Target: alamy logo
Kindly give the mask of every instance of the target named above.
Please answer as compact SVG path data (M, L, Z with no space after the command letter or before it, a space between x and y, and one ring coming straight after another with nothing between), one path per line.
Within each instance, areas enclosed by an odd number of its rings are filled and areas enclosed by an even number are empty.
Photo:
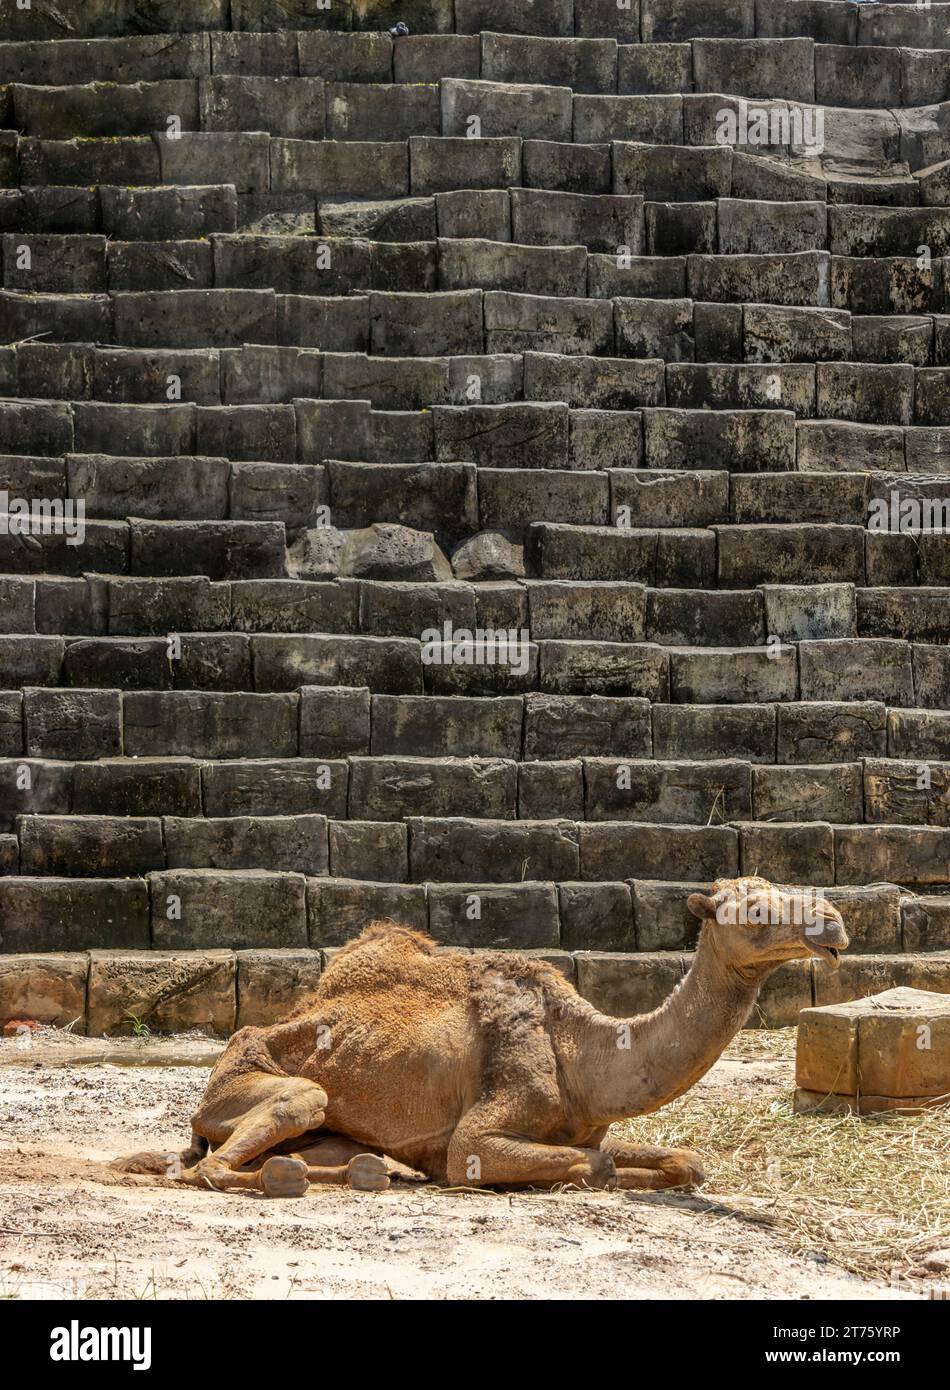
M824 111L823 107L777 106L760 106L740 98L736 108L721 108L716 115L716 143L731 146L763 146L793 148L805 148L820 154L824 149Z
M826 900L824 893L819 888L773 898L769 896L746 898L729 897L717 907L716 920L721 925L789 925L804 926L807 930L821 929L824 920Z
M69 1325L52 1328L51 1334L50 1359L54 1361L89 1362L114 1361L132 1362L134 1370L148 1370L151 1366L151 1327L82 1327L75 1318Z
M457 629L446 619L442 629L430 628L421 633L422 650L421 658L424 665L508 665L514 674L521 676L528 674L530 658L530 642L528 629Z
M870 502L867 529L871 531L884 532L950 531L950 498L928 498L902 497L898 490L892 490L887 497L872 498Z
M85 536L85 501L81 499L49 499L35 498L31 500L10 496L6 490L0 490L0 535L25 536L60 534L66 535L66 544L76 546L83 544Z

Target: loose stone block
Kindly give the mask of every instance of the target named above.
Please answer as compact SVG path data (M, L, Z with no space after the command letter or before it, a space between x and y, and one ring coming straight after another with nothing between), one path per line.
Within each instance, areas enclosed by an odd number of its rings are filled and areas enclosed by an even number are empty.
M800 1020L796 1062L796 1109L844 1111L867 1114L898 1109L917 1109L938 1103L950 1084L950 1001L947 996L922 989L898 987L864 998L804 1010Z

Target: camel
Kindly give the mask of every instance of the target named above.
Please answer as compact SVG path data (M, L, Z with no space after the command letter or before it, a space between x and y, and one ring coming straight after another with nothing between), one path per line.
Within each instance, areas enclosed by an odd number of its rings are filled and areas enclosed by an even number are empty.
M839 912L821 898L809 917L810 892L776 886L757 876L715 881L709 894L692 893L686 905L702 926L692 968L663 1004L650 1013L619 1020L585 1002L554 966L517 953L440 950L428 936L392 921L376 921L337 953L315 990L284 1023L236 1031L216 1065L193 1123L192 1146L181 1155L181 1182L225 1190L249 1190L275 1197L302 1196L312 1184L340 1184L363 1190L384 1190L394 1178L427 1180L452 1187L551 1188L566 1184L597 1189L656 1189L698 1185L704 1178L699 1157L689 1150L631 1146L607 1135L611 1123L653 1112L684 1093L710 1068L746 1021L764 979L783 962L817 956L833 969L848 941ZM127 1171L167 1171L165 1155L136 1155L117 1164Z

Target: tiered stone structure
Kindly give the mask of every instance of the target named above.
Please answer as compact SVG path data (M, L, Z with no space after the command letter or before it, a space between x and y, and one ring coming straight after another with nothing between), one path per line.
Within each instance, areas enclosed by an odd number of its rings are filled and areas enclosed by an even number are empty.
M950 496L950 9L831 0L95 0L2 0L0 28L0 487L8 501L85 502L84 544L0 524L0 1008L107 1032L134 1015L160 1028L200 1022L219 1031L275 1016L363 922L393 914L454 945L515 947L551 953L602 1008L650 1008L681 977L694 936L687 892L739 871L826 888L854 940L835 984L804 964L776 975L756 1017L785 1024L811 1003L903 984L950 991L950 538L939 525ZM431 642L448 625L454 639L476 630L512 632L515 644L490 663Z

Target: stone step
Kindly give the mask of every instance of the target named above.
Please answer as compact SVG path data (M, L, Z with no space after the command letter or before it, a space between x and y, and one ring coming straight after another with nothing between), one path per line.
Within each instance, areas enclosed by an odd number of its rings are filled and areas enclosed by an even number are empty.
M161 133L57 139L0 131L0 186L169 185L233 184L238 195L311 193L322 197L382 199L428 195L463 188L491 189L521 184L539 188L592 194L649 192L656 201L699 201L718 196L874 204L947 203L947 122L950 103L883 113L810 108L809 124L824 121L825 153L794 161L801 148L790 139L768 145L750 143L744 126L732 143L721 143L723 111L739 123L745 100L724 95L572 97L568 89L524 87L523 93L563 93L567 103L555 125L538 121L528 127L518 104L502 103L499 114L478 139L467 138L468 119L488 122L506 88L496 83L461 83L453 95L460 112L442 133L421 131L398 139L390 117L381 112L376 125L352 126L362 138L311 140L259 131L184 130L175 139ZM414 87L353 88L354 92L412 93ZM778 106L774 121L789 126L787 107ZM669 103L687 103L688 123L683 130L683 111ZM591 104L572 117L572 105Z
M863 824L945 830L950 826L950 763L930 763L931 786L921 788L920 764L895 759L821 765L753 765L743 760L639 761L612 758L514 762L500 760L389 756L323 764L324 777L313 777L307 810L256 815L140 817L43 813L18 815L3 843L5 872L45 876L134 876L166 868L265 869L324 874L400 882L407 878L406 821L423 813L516 824L573 821L581 823L625 822L682 826L737 825L749 841L744 865L759 852L784 855L792 875L804 876L804 850L809 845L821 861L830 842L827 827L839 827L849 854L856 854L854 828ZM943 843L924 834L924 845ZM821 822L813 835L805 827Z
M443 530L475 516L456 489L469 487L467 464L477 468L481 495L498 500L481 513L484 525L518 529L541 516L529 494L519 499L519 489L535 489L521 474L534 470L563 497L593 499L604 494L604 480L580 474L611 473L612 518L622 526L639 517L648 525L705 524L721 516L704 495L715 473L867 473L868 449L883 467L874 472L867 523L875 531L917 531L944 525L937 509L924 514L915 499L940 499L947 470L947 427L876 425L795 417L791 410L646 407L642 409L569 409L564 402L512 402L495 406L434 406L428 410L371 410L367 400L296 400L283 406L182 406L21 399L0 401L0 449L32 449L30 455L0 455L0 481L11 498L65 498L68 494L64 457L79 455L102 459L94 476L83 466L82 485L107 495L107 476L125 468L129 482L142 477L142 513L115 500L115 514L152 514L156 506L146 495L174 457L202 456L258 466L234 471L241 488L231 506L280 520L289 506L288 524L314 501L323 503L327 477L312 468L336 462L342 525L366 517L370 495L385 509L377 518ZM901 569L916 570L903 538L873 541ZM463 510L431 516L430 494L445 488ZM656 479L630 477L641 470L676 474L651 494L643 490ZM212 497L182 501L181 519L194 507L203 515L215 504ZM383 486L385 478L410 482L410 491L395 500ZM822 480L811 493L802 479L788 485L811 497L834 484ZM516 503L516 521L496 509L508 499ZM255 508L249 491L273 492ZM893 492L899 506L910 503L911 513L893 513ZM587 521L607 521L597 506ZM397 469L396 474L376 473L378 465Z
M496 470L459 462L422 465L334 464L329 469L293 462L293 452L281 463L228 462L223 456L119 456L66 454L65 475L59 459L0 457L0 571L79 576L89 571L153 577L207 575L210 579L373 579L417 583L516 580L529 576L551 580L633 580L666 588L751 588L770 583L848 583L875 587L942 586L948 577L950 485L942 478L902 480L903 474L791 473L730 475L708 471L665 474L662 468L544 476L559 489L552 520L531 520L532 469ZM374 499L407 470L415 481L398 511ZM586 497L593 523L557 520L557 508L570 515L576 497ZM479 511L500 509L496 529L480 530ZM647 464L654 462L649 442L654 416L647 416ZM506 495L522 510L505 517Z
M365 799L374 782L367 769L385 770L397 797L425 795L425 771L440 775L443 794L452 768L460 768L472 796L478 788L462 759L482 758L508 788L510 812L547 820L546 796L571 794L584 805L576 774L582 765L638 769L641 794L645 778L656 777L655 794L671 805L671 769L681 768L701 786L704 765L740 768L763 820L794 807L800 821L819 819L822 808L858 804L862 788L869 822L945 823L950 717L945 710L890 709L874 701L724 705L672 705L631 698L531 693L517 697L373 696L365 689L308 689L298 699L304 722L296 746L290 737L280 758L268 747L248 746L246 758L229 734L247 713L283 716L289 706L258 697L218 700L180 695L172 706L151 700L174 752L118 754L123 706L111 692L29 690L2 695L2 779L6 798L0 829L13 833L19 816L290 816L319 814L339 819L354 809L349 800L351 759L366 759L359 781ZM191 721L174 739L166 720L170 709ZM609 783L600 782L619 805L620 781L633 782L632 772ZM401 759L407 780L400 791L393 760ZM124 703L134 716L149 705ZM56 714L65 718L61 730L50 726Z
M259 209L307 214L306 194L325 199L390 200L470 189L487 190L517 186L591 195L642 193L655 203L704 202L718 198L877 204L947 204L946 146L933 124L917 175L911 175L905 164L876 168L847 164L848 173L810 163L811 172L800 171L785 159L710 142L681 145L620 141L579 144L516 136L484 136L479 140L418 135L405 140L308 140L272 138L265 133L205 132L170 141L160 136L118 136L112 139L55 140L17 137L17 133L0 131L0 190L11 194L18 184L34 190L101 185L146 188L218 183L223 173L234 187L244 223ZM924 115L925 132L936 118ZM946 111L945 104L924 111Z
M922 13L904 5L886 5L869 12L852 3L827 3L823 0L758 0L729 0L712 14L703 0L646 0L616 14L591 0L551 0L541 5L522 0L502 5L496 0L465 0L453 6L450 0L422 0L405 11L412 35L479 34L509 20L510 34L543 36L606 35L622 43L682 43L695 39L744 40L805 36L819 42L841 45L906 45L914 49L950 47L947 6L935 3ZM231 52L255 51L255 41L281 51L275 40L299 38L301 62L309 48L320 55L327 51L327 30L384 29L390 15L386 6L344 7L344 12L328 11L309 0L231 0L205 0L189 7L163 0L132 4L125 0L63 0L57 9L18 10L11 17L10 38L30 45L58 39L57 47L70 45L77 60L89 50L78 39L128 35L174 34L198 55L213 53L215 71ZM130 47L128 62L137 62L144 51L131 36L122 41ZM392 43L378 46L388 59ZM408 42L397 38L396 53ZM289 35L270 32L290 29Z
M57 54L63 43L0 46L0 80L9 80L13 125L23 133L48 137L147 134L162 127L169 112L178 114L185 129L266 129L275 134L306 138L363 138L354 132L366 127L374 138L383 109L395 117L391 130L422 135L421 125L433 120L439 134L438 100L424 90L447 78L519 85L528 73L533 83L585 95L654 95L729 92L735 96L864 109L930 106L950 97L950 70L933 52L893 47L816 44L809 38L702 39L676 44L619 44L612 38L523 36L490 32L479 35L416 36L415 44L380 45L377 34L349 36L370 40L350 49L358 65L355 81L332 69L330 50L301 57L297 34L266 34L266 41L223 45L223 33L181 44L173 55L157 55L139 40L94 41ZM47 54L52 58L53 72L27 76ZM391 84L413 87L388 97L371 89ZM135 44L144 64L129 71L130 44ZM316 76L300 74L322 60L331 70ZM158 78L151 71L156 55L164 72ZM215 65L215 48L221 50L222 69ZM75 70L83 58L94 66ZM97 59L107 70L100 76Z
M324 581L271 578L211 582L207 577L113 577L101 570L95 575L0 576L5 609L0 628L6 636L62 636L68 642L102 638L98 653L106 686L110 669L126 684L127 651L149 651L147 637L159 638L151 669L162 676L157 689L171 684L171 674L158 657L170 631L187 646L175 678L184 684L229 689L227 682L249 665L244 634L281 632L413 637L449 626L454 630L506 626L506 630L527 628L537 640L645 641L665 646L755 646L766 642L885 637L939 644L946 629L949 588L935 585L858 587L836 579L783 585L769 578L756 587L711 589L653 588L638 580L571 578L482 578L448 581L339 578ZM924 579L931 557L947 566L946 536L937 549L922 536ZM722 563L735 566L736 557L728 536L720 544ZM210 635L231 631L233 656L224 663L228 644ZM67 667L78 658L67 654ZM109 660L110 643L117 661Z
M876 465L875 483L889 500L893 484L902 498L915 496L921 481L948 476L948 434L946 426L871 425L853 421L796 419L789 411L649 408L640 411L571 409L562 403L521 402L475 407L373 410L368 400L311 400L292 401L297 465L471 463L480 470L483 496L512 488L500 475L531 470L545 473L658 470L680 473L655 498L658 508L642 512L643 496L636 503L636 515L650 518L649 525L704 524L711 512L702 495L706 473L724 471L867 472L869 459ZM0 454L0 481L12 497L66 497L65 455L74 452L76 412L58 402L0 402L0 448L35 448L33 455ZM90 448L121 449L125 439L133 452L112 457L162 458L163 438L180 456L193 454L198 426L189 406L180 406L166 417L161 409L101 403L79 417L80 432ZM631 506L636 478L614 478L618 499ZM587 492L592 480L558 477L557 485ZM519 504L519 515L540 520L530 497ZM213 421L202 418L201 432L211 442ZM234 443L218 425L216 445ZM918 526L898 519L888 529ZM764 432L769 448L757 444L756 432ZM254 421L254 414L237 416L237 423ZM708 444L702 453L701 425Z
M423 637L340 634L251 634L249 648L242 635L173 634L171 639L103 637L78 639L24 633L0 637L0 688L10 691L39 687L32 704L78 718L101 711L106 731L91 725L88 734L95 758L119 751L121 722L126 721L125 750L140 755L238 756L241 723L258 709L273 717L275 726L252 734L267 747L256 756L294 755L299 741L293 726L300 687L316 687L312 705L325 687L359 685L381 694L505 695L537 690L554 695L620 695L681 704L736 704L796 701L882 701L898 707L950 708L950 662L946 646L898 637L812 638L786 643L773 634L768 646L665 646L657 642L532 638L529 629L501 629L507 640L477 641L472 628L453 628L450 642L436 629L423 629ZM906 601L889 603L889 616L869 625L896 632ZM169 690L168 659L186 662L180 680L199 688ZM49 729L33 742L27 729L26 752L51 757ZM946 610L945 593L934 607L930 629L923 618L916 623L932 637ZM254 695L245 697L248 655L252 661ZM178 731L174 723L179 716L192 724ZM14 702L12 737L17 737L17 707ZM696 616L688 611L679 621L686 627Z
M950 365L950 318L945 315L851 315L848 311L758 304L716 305L680 299L558 297L476 289L418 294L378 291L352 296L277 295L270 323L278 343L222 347L104 348L81 342L21 341L0 349L0 383L7 396L147 402L168 398L169 376L181 378L181 398L201 405L291 401L305 387L322 387L319 352L354 351L362 355L403 357L439 355L496 358L496 401L504 366L510 393L524 391L523 354L542 352L556 357L593 356L713 363L703 375L726 401L771 406L782 374L765 372L767 364L798 364L787 376L807 378L800 364L840 362L945 367ZM922 396L939 395L941 373L922 377ZM37 305L19 293L5 300L15 311ZM770 394L750 392L748 384L774 377ZM152 281L153 252L149 243L125 243L145 247L144 268ZM181 273L173 251L167 262L174 277ZM761 364L750 372L724 364ZM228 291L213 291L212 306ZM182 301L183 307L197 309L198 301ZM731 395L722 391L721 382L732 383ZM835 370L825 365L823 379Z
M5 239L17 288L0 291L3 320L0 339L12 345L30 339L168 349L260 345L318 347L326 351L406 356L419 351L433 328L433 346L463 357L477 348L484 330L492 348L517 343L517 319L524 313L524 332L541 332L540 349L581 349L643 356L662 351L672 361L817 360L903 360L925 364L930 357L929 321L936 321L935 356L939 366L947 352L942 258L925 275L900 258L841 258L821 252L741 256L699 255L619 258L577 247L536 247L469 239L406 244L305 238L228 238L217 254L209 241L107 243L105 239L7 233ZM83 292L26 290L27 278L55 285L72 284L69 260L79 265L79 277L101 288ZM279 290L264 285L267 265L278 268L282 239L295 260L275 274ZM106 293L109 282L167 287ZM13 384L14 357L0 356L4 385ZM339 260L329 280L321 255ZM456 310L458 323L447 323L442 306ZM614 303L613 324L608 310L587 300ZM29 256L31 271L16 270ZM896 323L873 322L895 314ZM213 281L245 281L229 287Z
M122 187L103 185L81 188L54 185L0 189L0 232L42 236L101 233L118 242L143 242L155 248L166 242L189 242L216 233L235 232L238 226L238 199L233 185L214 184L203 186ZM85 242L87 251L94 243Z
M32 946L25 953L0 956L0 1023L25 1017L90 1036L130 1034L134 1021L144 1022L152 1034L194 1032L227 1037L234 1029L282 1022L316 985L336 946L297 945L260 948L142 949L137 947L48 951ZM584 997L605 1013L621 1016L657 1007L690 967L694 930L677 946L631 950L600 944L575 922L579 909L587 905L583 884L527 885L519 900L539 914L550 900L533 889L556 891L562 945L537 947L527 943L530 933L510 930L504 890L489 889L481 895L485 912L497 920L499 938L560 969ZM794 1027L801 1008L867 996L899 983L942 993L950 992L950 959L945 950L910 947L905 955L889 941L870 954L850 948L835 976L829 976L818 962L797 962L784 966L766 982L746 1027ZM603 885L613 891L595 904L605 924L604 937L617 937L632 894L671 889L682 901L692 885L639 883ZM385 911L389 905L383 892L352 894L356 886L339 880L339 898L350 898L347 930L354 934L379 902ZM426 915L448 944L459 938L451 900L430 898ZM898 899L908 921L921 904L941 904L941 899ZM851 933L855 919L845 917Z
M167 358L105 352L95 362L107 399L52 399L16 394L17 382L0 402L0 451L15 457L53 457L70 453L113 453L119 457L152 457L191 454L270 463L315 462L334 457L327 440L311 448L313 424L327 414L321 407L350 400L394 412L433 411L412 441L417 461L473 462L481 466L568 467L578 458L579 441L571 451L569 430L578 411L599 412L610 437L600 455L617 463L615 448L637 448L642 420L645 466L760 472L792 469L806 439L806 471L855 471L851 460L821 462L830 440L850 437L830 422L880 427L890 445L881 462L887 471L901 472L900 435L885 427L909 427L925 473L943 473L941 428L950 424L950 368L871 363L667 364L660 358L618 358L540 353L454 358L388 358L258 346L225 364L226 405L214 403L217 360L205 353ZM482 380L481 367L499 382L494 403L464 405L465 387ZM22 373L26 387L56 385L43 375L45 354L24 354ZM69 385L86 385L81 357L66 353L75 375ZM506 457L496 437L482 438L483 426L496 426L514 452ZM21 374L18 354L0 351L0 367ZM186 378L206 404L179 398ZM546 435L547 453L524 431L533 425ZM709 420L711 443L703 452L701 416ZM152 377L143 383L135 370L142 364ZM151 400L123 400L139 390Z
M6 924L5 945L14 953L97 950L182 950L331 947L341 945L373 918L393 916L454 946L644 952L687 948L695 939L695 927L685 908L687 895L708 885L708 875L684 881L682 869L695 870L700 862L688 856L712 834L678 826L666 830L670 850L660 860L680 871L662 880L583 875L521 880L441 877L407 882L248 869L168 869L123 878L14 875L0 878L0 903ZM906 967L921 969L920 951L947 951L950 926L950 897L884 882L816 885L843 914L858 965L883 952L906 952ZM410 821L410 864L416 840L440 835L440 827L468 826L502 848L502 834L529 839L534 868L559 860L567 869L578 867L577 842L562 837L580 832L580 865L586 856L585 833L601 837L613 830L624 832L626 854L620 872L635 868L642 854L651 855L661 831L649 826L553 826L574 854L557 853L540 841L541 825ZM872 826L834 834L877 833ZM913 841L927 832L904 829ZM661 866L650 856L650 870Z
M568 341L592 328L576 321L597 312L585 299L634 301L618 310L616 327L593 337L593 351L608 352L614 338L619 352L642 356L645 344L662 348L672 361L697 354L691 327L695 300L712 316L706 339L718 328L730 359L811 360L844 357L853 349L845 310L860 317L894 313L916 321L944 308L943 257L931 267L929 287L921 278L917 312L909 312L912 296L892 299L886 283L900 275L901 258L838 256L789 244L789 280L779 277L782 255L765 249L784 240L774 223L748 253L742 240L717 253L714 221L695 236L678 224L699 205L687 204L647 206L646 255L640 255L640 231L610 221L631 204L638 220L643 210L640 199L525 192L527 198L583 204L574 227L570 209L557 217L564 229L545 245L544 211L535 229L519 225L520 242L469 235L424 241L373 241L345 236L286 236L237 233L187 240L109 240L99 234L11 232L2 234L3 301L9 313L7 342L43 309L32 296L72 296L74 310L85 308L91 327L112 326L115 341L171 346L128 319L144 306L146 315L174 303L159 297L174 291L191 294L194 302L257 291L258 318L246 321L254 299L245 300L245 342L296 342L295 333L320 334L313 346L401 354L399 333L418 340L424 320L440 316L443 326L435 342L450 354L480 351L481 317L479 291L555 301ZM910 356L928 360L929 347L911 322L865 328L860 355L873 354L892 332L908 334ZM449 327L441 313L455 301L426 300L436 292L470 295L477 316ZM397 302L392 345L366 302L374 294L402 296ZM189 346L240 344L233 332L223 340L213 336L214 320L202 334L193 327ZM824 223L825 205L799 203L776 206L817 211ZM869 209L889 215L906 211L945 214L945 209ZM742 307L756 310L742 339ZM763 214L761 205L732 201L730 206ZM904 346L898 339L883 358L894 361ZM416 302L419 321L399 322ZM832 304L838 316L804 311ZM310 306L285 302L303 297L318 301ZM502 223L483 231L505 235ZM734 305L733 323L724 307Z

